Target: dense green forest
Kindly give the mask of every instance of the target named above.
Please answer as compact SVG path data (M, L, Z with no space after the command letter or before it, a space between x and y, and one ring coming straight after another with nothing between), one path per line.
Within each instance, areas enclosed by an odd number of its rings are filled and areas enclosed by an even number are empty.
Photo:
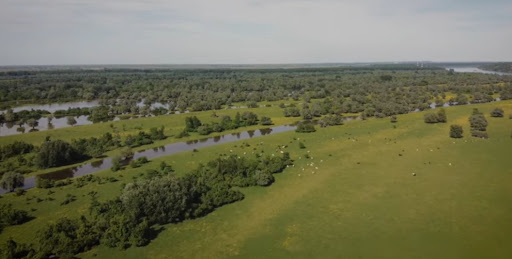
M503 77L481 74L461 74L434 67L396 66L349 67L337 68L264 69L174 70L137 70L115 69L98 71L82 70L38 71L13 71L0 73L0 100L4 108L25 103L50 103L83 100L98 100L102 106L88 109L61 110L55 113L55 117L83 115L90 115L89 119L95 122L111 120L114 115L128 114L149 115L158 115L188 110L193 111L214 110L237 103L252 105L256 102L286 100L290 98L308 102L312 99L330 97L331 113L347 112L346 113L364 112L370 116L378 112L387 115L427 109L433 99L439 103L444 102L445 93L450 92L461 98L468 94L473 100L451 99L456 103L492 101L492 94L499 94L502 100L512 98L511 77ZM34 112L8 113L0 117L1 122L14 122L21 119L25 121L45 114L45 111ZM167 108L136 105L142 101L148 105L155 103L165 104Z

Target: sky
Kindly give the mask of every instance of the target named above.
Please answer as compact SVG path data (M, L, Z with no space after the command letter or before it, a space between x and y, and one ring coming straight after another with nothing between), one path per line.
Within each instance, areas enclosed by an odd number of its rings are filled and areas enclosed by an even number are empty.
M261 64L416 61L512 61L512 1L508 0L386 0L250 0L70 0L0 0L0 65L56 65L79 64Z

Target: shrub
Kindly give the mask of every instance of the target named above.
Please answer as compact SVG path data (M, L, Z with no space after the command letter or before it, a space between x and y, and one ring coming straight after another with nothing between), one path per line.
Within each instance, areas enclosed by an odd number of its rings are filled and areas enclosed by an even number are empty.
M504 112L503 109L499 108L495 108L491 113L491 117L502 117L504 116Z
M296 132L301 133L308 133L315 132L316 130L313 124L305 122L300 122L297 126Z
M112 158L112 164L111 169L114 173L115 172L121 169L121 164L122 158L120 156L116 156Z
M446 123L447 121L446 113L444 109L442 108L438 111L437 116L437 121L442 123Z
M438 118L437 114L433 113L427 113L425 114L424 115L424 122L427 123L436 123L438 122Z
M488 126L488 123L483 114L474 114L476 115L472 115L469 120L471 129L473 130L482 131L486 131L486 127Z
M39 188L46 189L54 187L55 183L55 180L50 179L46 179L38 176L37 178L36 176L36 187Z
M483 131L476 130L472 129L471 131L471 135L474 137L483 138L488 138L488 136L487 132Z
M12 172L7 172L5 173L4 173L0 181L0 187L4 189L12 192L15 189L24 185L24 178L20 173Z
M397 117L394 115L393 114L390 118L390 122L393 123L397 123Z
M462 126L458 125L451 125L450 128L450 137L453 138L462 138L463 136L463 130Z
M262 116L260 120L260 124L263 125L272 125L273 123L271 119L271 118L263 116Z
M305 149L306 148L303 142L299 142L299 148L301 149Z
M14 209L11 204L4 204L0 205L0 229L4 226L18 225L23 223L29 220L30 218L27 212L23 210Z

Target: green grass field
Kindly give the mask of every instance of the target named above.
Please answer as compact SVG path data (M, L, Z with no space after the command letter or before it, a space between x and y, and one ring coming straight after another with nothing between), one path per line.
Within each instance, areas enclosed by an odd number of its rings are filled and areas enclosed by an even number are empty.
M512 113L512 101L483 104L447 108L448 124L424 124L423 112L400 115L396 124L389 123L389 118L363 121L351 121L342 126L317 129L316 133L306 134L288 132L200 149L199 152L185 152L153 160L142 168L128 169L114 173L106 170L95 174L101 176L115 176L120 182L101 184L92 183L77 190L73 185L55 188L54 201L27 201L27 197L48 198L48 190L31 189L21 198L9 193L0 198L0 203L13 203L15 207L33 211L34 219L22 225L5 228L0 235L1 242L12 236L17 241L32 242L38 229L60 217L77 217L88 212L89 201L88 192L96 190L101 201L120 195L122 183L133 182L132 178L150 168L157 168L161 160L168 162L181 174L230 150L242 156L263 150L265 154L277 154L277 146L286 145L296 164L276 176L276 182L269 187L254 187L241 189L247 197L242 201L222 207L202 218L163 226L158 236L148 246L121 250L100 246L79 256L86 258L221 258L230 257L253 258L511 258L512 248L508 243L512 238L512 161L509 154L512 149L512 121L507 116ZM484 113L489 123L487 140L470 138L468 118L475 107ZM183 119L176 115L122 122L130 128L144 123L144 127L158 126L165 121L168 128L177 131L183 127ZM71 128L59 130L61 138L68 139L83 133L91 136L110 127L106 124L97 128L85 126L78 133ZM277 108L257 108L256 114L273 117L276 124L288 123ZM464 125L464 139L452 139L448 137L450 123ZM505 109L506 118L490 118L489 113L495 106ZM76 195L78 200L64 206L59 205L68 193ZM209 119L211 111L197 114L202 119ZM38 142L44 136L33 136L25 140ZM303 141L307 149L299 149L298 141ZM241 147L246 141L251 147Z

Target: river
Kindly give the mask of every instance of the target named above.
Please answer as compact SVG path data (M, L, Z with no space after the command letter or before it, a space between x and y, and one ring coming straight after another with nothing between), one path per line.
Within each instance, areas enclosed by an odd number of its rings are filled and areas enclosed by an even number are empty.
M185 151L189 151L200 148L221 144L268 135L294 130L297 126L289 125L282 126L277 126L263 129L247 131L191 141L168 144L160 147L136 152L130 160L123 161L123 164L128 164L131 159L136 159L142 157L147 157L148 159L152 159ZM48 173L39 175L39 177L47 179L59 180L78 177L103 170L109 169L112 165L112 158L109 157L102 160ZM29 189L36 186L36 177L32 176L24 179L24 184L23 189ZM6 190L0 189L0 194L8 193ZM112 173L114 177L116 174Z

